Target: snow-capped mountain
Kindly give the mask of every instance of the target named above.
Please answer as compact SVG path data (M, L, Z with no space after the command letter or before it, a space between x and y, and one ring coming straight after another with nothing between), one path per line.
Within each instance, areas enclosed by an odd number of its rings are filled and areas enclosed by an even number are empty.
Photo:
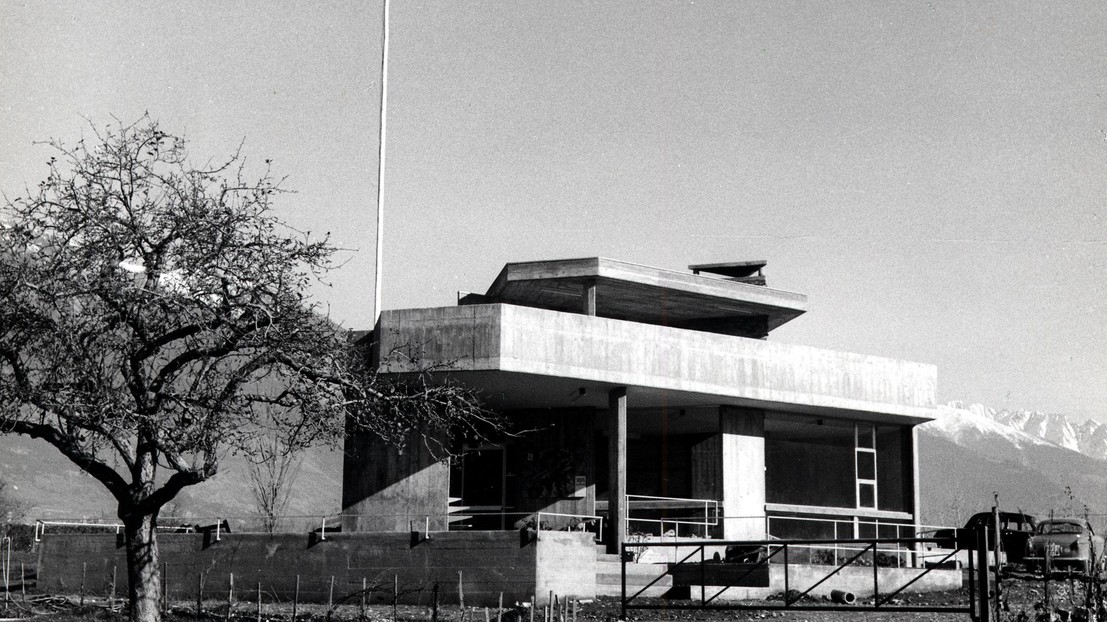
M1049 415L1027 411L996 410L979 404L970 405L954 402L937 408L935 420L919 427L920 480L924 519L944 524L955 524L969 513L990 507L997 493L1001 506L1042 514L1053 511L1063 514L1081 515L1088 510L1097 516L1107 508L1102 496L1107 487L1107 426L1091 420L1078 425L1062 415Z
M1082 423L1075 423L1065 415L1023 410L999 410L979 404L966 405L961 402L952 402L939 408L939 418L926 427L956 442L955 435L969 433L976 427L981 434L1009 434L1014 432L1101 460L1107 460L1107 425L1090 419ZM1008 428L1006 430L995 429L992 423Z

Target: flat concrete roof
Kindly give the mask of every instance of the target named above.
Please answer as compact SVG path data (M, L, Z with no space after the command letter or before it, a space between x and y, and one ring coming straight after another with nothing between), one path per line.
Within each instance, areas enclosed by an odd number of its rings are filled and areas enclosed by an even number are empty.
M922 423L933 416L937 369L931 365L747 338L499 303L494 304L384 311L380 321L380 348L383 353L417 347L415 358L425 364L445 366L443 372L470 386L480 388L491 406L505 408L607 407L607 392L618 387L626 387L634 408L684 408L702 406L733 405L796 413L908 424ZM410 358L400 357L381 361L381 372L402 374L415 371Z
M737 281L730 278L669 270L599 257L574 259L512 263L506 264L481 301L505 303L573 313L583 312L587 287L596 286L596 316L667 326L698 326L703 323L764 319L768 331L799 316L807 310L807 299L805 295ZM738 262L729 265L763 266L764 262Z

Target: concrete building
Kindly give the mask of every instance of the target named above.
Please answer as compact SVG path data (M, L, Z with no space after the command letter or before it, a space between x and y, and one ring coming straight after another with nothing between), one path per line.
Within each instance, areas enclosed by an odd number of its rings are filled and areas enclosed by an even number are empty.
M597 258L507 264L484 295L467 295L452 307L384 311L374 332L381 353L415 348L423 361L450 365L452 378L476 388L524 434L461 446L462 457L450 463L439 461L419 442L400 453L370 438L348 439L343 492L344 531L409 531L413 525L431 530L512 530L540 521L545 529L603 522L606 543L667 535L735 539L896 536L916 531L919 514L916 426L932 417L937 369L929 365L771 341L772 331L806 312L806 296L765 286L762 261L691 266L686 273ZM412 373L411 360L386 356L380 363L385 373Z

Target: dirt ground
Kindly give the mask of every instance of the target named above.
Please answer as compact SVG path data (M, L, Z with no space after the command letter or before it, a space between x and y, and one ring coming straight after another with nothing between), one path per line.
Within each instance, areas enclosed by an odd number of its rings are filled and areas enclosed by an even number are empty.
M704 622L771 619L792 622L880 622L898 620L933 622L969 620L967 613L953 613L864 611L872 602L859 599L851 611L788 611L754 610L700 611L678 608L680 602L651 599L643 602L659 607L651 610L629 610L627 618L632 622L645 621ZM1012 575L1001 582L1001 622L1034 622L1050 620L1085 621L1085 585L1074 577L1054 576L1048 584L1052 616L1044 615L1046 584L1040 576ZM53 622L73 622L81 620L123 621L126 617L123 612L109 610L106 602L87 601L83 607L72 597L27 595L24 600L13 594L13 601L5 605L0 600L0 619L41 619ZM393 607L384 605L369 605L363 610L356 604L338 606L332 612L322 605L302 605L297 608L296 620L348 622L362 621L389 622L393 621ZM569 620L556 619L550 622L616 622L622 610L617 599L601 598L578 605L575 620L570 612ZM969 594L963 590L928 594L910 594L897 599L891 604L906 606L964 606ZM438 610L437 622L497 622L496 611L470 607L463 613L457 605L443 605ZM397 622L430 622L435 618L430 608L423 606L398 606L395 613ZM293 618L290 604L264 604L259 619L266 622L289 621ZM179 602L172 605L166 620L173 622L197 620L194 603ZM236 603L231 619L256 622L259 618L255 603ZM227 620L226 603L205 603L203 621ZM529 608L505 610L500 622L531 622ZM812 606L829 606L830 602L822 599L806 598L799 602ZM778 598L761 604L779 607L783 602ZM540 609L534 618L535 622L546 622Z

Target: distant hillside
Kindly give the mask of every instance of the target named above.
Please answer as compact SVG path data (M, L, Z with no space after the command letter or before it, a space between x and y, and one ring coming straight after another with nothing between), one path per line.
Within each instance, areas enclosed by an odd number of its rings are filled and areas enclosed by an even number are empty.
M11 485L13 495L29 507L28 518L56 520L76 518L91 519L115 519L115 502L100 483L74 466L54 448L45 442L20 436L0 435L0 476ZM220 472L209 481L186 489L163 514L202 518L225 517L248 517L254 515L254 503L246 464L244 458L232 456L222 460ZM329 515L339 512L342 460L340 451L314 450L303 454L287 511L291 515Z
M919 427L920 481L924 523L953 524L973 513L992 506L994 493L999 493L999 504L1006 509L1020 509L1043 516L1052 510L1059 514L1084 514L1100 515L1107 510L1107 460L1081 453L1078 442L1067 432L1079 428L1060 415L1045 416L1038 413L998 411L977 405L966 407L959 403L939 407L937 420Z

